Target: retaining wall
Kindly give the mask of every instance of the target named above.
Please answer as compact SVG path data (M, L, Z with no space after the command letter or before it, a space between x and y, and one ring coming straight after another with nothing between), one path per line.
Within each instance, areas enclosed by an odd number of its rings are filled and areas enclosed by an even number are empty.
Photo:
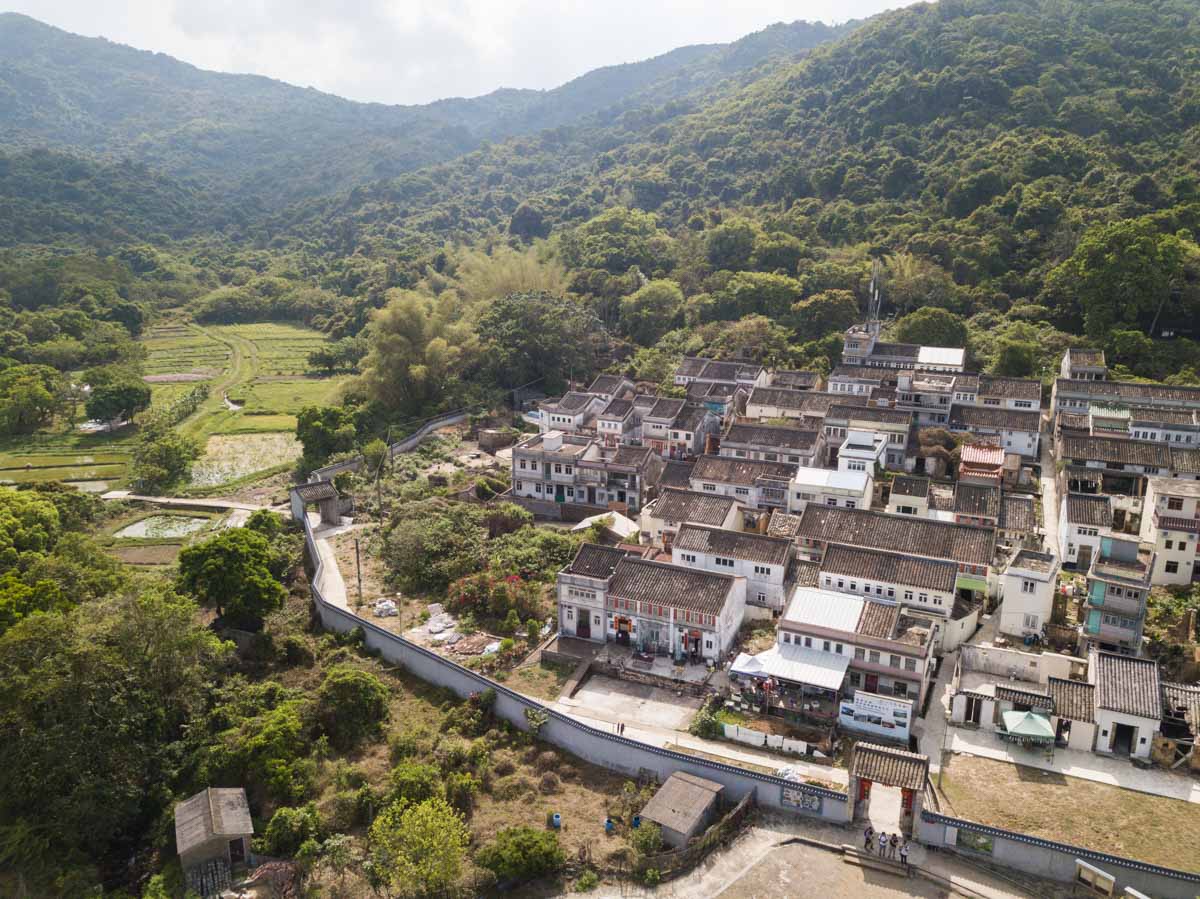
M394 459L396 455L409 452L421 443L424 438L437 429L466 421L472 410L457 410L428 420L410 435L389 445L389 458ZM338 474L348 471L358 471L364 463L362 455L344 460L313 470L309 476L309 482L330 481Z
M539 731L539 738L594 764L635 777L650 775L662 782L674 771L685 771L723 784L730 798L737 801L756 790L758 804L843 824L850 823L853 807L845 794L807 784L798 783L647 744L586 725L387 630L345 608L327 602L322 595L323 567L307 517L303 520L306 548L314 569L310 589L324 628L345 633L361 627L367 648L378 651L385 660L401 666L423 680L449 689L463 698L490 688L497 692L495 714L524 731L531 728L524 712L531 710L544 714L546 719Z
M1061 882L1073 882L1076 875L1076 859L1083 860L1115 877L1117 890L1122 891L1129 886L1158 899L1193 899L1200 894L1200 875L1136 861L962 820L925 809L921 814L918 838L924 845L949 847L969 858L979 858L1035 876ZM991 853L967 848L959 843L960 830L974 840L991 840ZM1190 835L1178 834L1183 844L1189 844Z

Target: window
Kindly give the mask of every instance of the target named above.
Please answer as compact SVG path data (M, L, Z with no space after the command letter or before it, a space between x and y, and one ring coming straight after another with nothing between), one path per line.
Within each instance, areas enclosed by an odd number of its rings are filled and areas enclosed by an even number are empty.
M851 471L866 471L866 464L862 461L851 460L847 462L847 469Z
M920 593L918 599L921 604L926 604L928 601L928 595L925 593Z
M908 686L906 682L900 681L895 681L893 685L893 694L898 697L907 697L908 693Z
M1027 409L1032 408L1033 405L1031 401L1025 400L1015 400L1014 403L1014 407L1017 408Z
M716 566L721 567L733 568L735 563L733 559L720 557L714 557L714 562Z
M713 643L712 639L706 639L705 643L706 649L711 650L713 649Z
M850 685L856 688L860 686L861 682L861 675L857 672L849 672L849 681Z
M865 650L860 647L856 647L854 651L854 658L859 661L865 660Z
M789 644L792 642L790 633L784 632L783 637L783 643Z
M832 586L832 578L827 575L824 578L824 582L826 587Z
M1023 626L1028 629L1037 629L1039 624L1039 617L1035 614L1025 614L1023 617Z
M519 467L522 471L526 469L526 461L525 459L521 459L519 463Z
M1180 497L1168 497L1167 502L1167 509L1174 511L1181 511L1183 507L1183 499Z
M1167 573L1174 574L1178 573L1178 561L1169 561L1165 563L1165 569Z
M705 483L701 485L704 491L715 492L716 488L715 484Z
M686 553L681 553L680 556L681 561L689 563L696 563L696 557L694 554Z
M823 641L822 650L825 652L830 652L831 648L831 642L827 640Z
M895 597L895 588L890 586L887 589L887 595L890 599Z
M562 467L561 463L554 463L554 473L562 473Z
M519 491L523 489L523 483L520 481L516 481L515 484L515 488Z
M857 592L857 581L850 581L850 592Z
M535 483L534 490L535 488L535 492L540 493L542 492L542 486L540 482L539 483Z
M943 606L943 598L939 596L935 596L933 599L934 606Z
M850 509L856 509L856 501L847 499L845 503L845 508Z
M765 604L767 599L766 593L760 591L756 594L757 600L760 604Z
M1173 541L1169 539L1165 541L1165 549L1169 550L1173 549Z
M807 636L804 639L804 646L808 648L812 648L812 638Z
M837 582L838 589L844 589L845 585L844 579L840 578L839 578Z
M574 608L568 607L566 611L566 616L568 621L574 621Z
M1028 594L1032 594L1036 592L1036 584L1034 581L1027 579L1022 579L1022 593Z
M754 565L754 573L760 575L767 576L769 577L772 573L772 569L768 566Z
M904 658L904 666L905 670L910 671L915 671L917 666L916 664L916 660L912 658Z
M878 664L880 661L880 651L871 650L868 655L868 659L871 663Z
M836 497L826 497L826 506L837 507L837 501Z
M907 602L911 602L914 596L913 591L907 589L904 593L904 600Z
M749 492L749 488L738 487L734 489L737 496L748 496Z
M889 656L889 666L897 669L901 667L901 657L897 655L893 654Z

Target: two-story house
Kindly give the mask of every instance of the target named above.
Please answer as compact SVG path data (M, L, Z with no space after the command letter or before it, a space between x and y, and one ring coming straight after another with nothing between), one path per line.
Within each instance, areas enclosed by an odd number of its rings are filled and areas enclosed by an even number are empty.
M905 462L905 450L914 418L912 412L899 409L841 404L836 404L830 407L824 418L824 434L830 447L838 447L852 431L863 431L882 435L887 442L881 462L888 470L902 470Z
M1060 543L1058 554L1064 565L1086 572L1099 551L1101 539L1112 536L1113 520L1111 499L1108 495L1068 493L1060 502L1060 513L1058 530Z
M734 423L720 440L719 455L730 457L805 465L819 464L824 453L825 443L821 430L807 430L793 426L753 423Z
M747 418L758 420L781 419L823 419L834 404L868 404L868 396L850 396L814 391L799 390L779 387L755 387L751 391L747 401L745 414Z
M690 524L713 527L725 530L741 530L743 521L743 515L740 507L733 497L723 496L708 492L697 492L686 489L666 488L652 501L644 507L639 517L639 528L642 543L669 549L681 527Z
M665 463L647 447L604 445L600 440L580 435L566 435L557 431L549 431L526 439L513 448L512 467L512 492L516 499L538 500L550 503L624 509L635 515L657 485Z
M706 442L708 437L719 433L720 419L703 406L692 404L683 399L660 398L642 416L642 441L665 459L686 459L704 452Z
M1052 553L1037 552L1030 550L1021 550L1013 559L1005 571L1001 583L1000 632L1021 639L1029 635L1040 636L1045 625L1051 621L1059 567L1058 558Z
M631 555L626 549L594 543L585 543L580 546L571 562L560 571L557 577L558 632L562 635L603 643L607 640L608 616L606 601L608 584L619 561Z
M1154 557L1153 551L1140 548L1136 540L1107 537L1101 539L1100 551L1092 560L1087 576L1087 593L1082 607L1081 652L1092 649L1140 656L1147 600L1150 591Z
M1198 553L1200 549L1200 481L1153 477L1149 479L1141 522L1141 542L1154 546L1154 560L1152 583L1156 585L1189 585L1198 575Z
M631 398L615 398L610 400L594 421L597 437L607 446L637 443L641 438L641 416Z
M514 446L512 457L512 490L514 497L555 503L582 502L586 500L586 490L581 498L576 496L577 464L592 443L590 438L578 435L566 435L559 431L548 431L528 438Z
M606 399L593 394L573 391L555 400L545 401L539 404L539 427L542 432L557 431L568 433L577 433L591 428L594 420L607 403Z
M602 374L597 376L588 388L587 393L597 396L606 402L616 398L627 398L632 396L635 391L635 384L628 378L622 375Z
M785 585L789 565L794 554L794 544L789 539L685 523L671 546L672 562L677 565L746 578L746 601L748 614L754 609L761 610L760 616L767 617L782 610L785 600Z
M1040 412L998 407L956 404L951 413L947 427L950 431L967 434L993 442L1007 452L1016 453L1028 458L1038 458L1040 442Z
M789 486L797 466L788 463L746 459L704 454L697 459L691 473L691 486L694 491L730 497L746 508L756 510L787 508L789 500Z
M844 334L842 360L844 364L899 369L922 369L941 372L962 372L965 365L965 348L937 347L898 343L886 343L879 340L881 325L879 321L869 321L850 327Z
M905 475L900 475L892 479L886 509L887 513L923 517L929 516L930 483L927 478Z
M674 382L677 387L686 387L696 383L716 383L749 388L759 385L765 385L768 381L768 374L762 366L756 363L734 360L715 360L703 357L683 357L674 374Z
M1108 373L1105 356L1103 350L1084 348L1069 348L1064 354L1060 367L1060 378L1068 380L1106 380Z
M804 466L797 468L791 482L787 506L789 512L799 514L811 503L827 506L854 509L871 507L874 489L873 475L866 471L835 470Z

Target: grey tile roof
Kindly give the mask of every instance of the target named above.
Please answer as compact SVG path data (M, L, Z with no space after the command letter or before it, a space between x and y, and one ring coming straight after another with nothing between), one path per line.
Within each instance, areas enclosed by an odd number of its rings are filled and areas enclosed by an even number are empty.
M1031 532L1035 530L1038 524L1037 520L1035 503L1032 497L1020 495L1002 494L1001 499L1000 515L998 525L1001 530L1021 532Z
M692 481L702 481L749 486L754 484L759 477L766 477L790 480L797 470L797 465L793 464L708 455L701 455L697 459L692 472Z
M1162 693L1157 662L1153 660L1098 651L1092 658L1092 675L1089 679L1096 684L1096 708L1157 720L1163 716Z
M722 445L728 444L773 447L783 450L810 451L820 435L816 431L780 425L744 423L732 425L722 440Z
M1112 527L1113 517L1110 497L1106 495L1098 495L1069 493L1066 498L1067 510L1066 520L1070 524L1108 528Z
M686 490L690 489L690 475L695 463L676 460L665 460L664 469L657 485L662 489L673 487L680 488Z
M1171 470L1177 474L1200 474L1200 449L1192 448L1183 448L1171 447Z
M1069 348L1067 351L1073 364L1089 366L1105 366L1106 364L1104 351L1090 348Z
M778 370L772 373L772 385L796 389L811 389L820 381L821 376L817 371L801 370Z
M1054 702L1054 712L1057 716L1080 722L1094 722L1095 688L1091 683L1054 677L1048 677L1048 691Z
M705 823L705 817L713 803L724 789L723 785L685 772L672 773L641 811L642 817L678 833L689 834Z
M1059 459L1070 461L1088 461L1136 465L1167 469L1171 464L1171 450L1163 443L1132 440L1127 438L1084 435L1063 434Z
M1007 399L1029 400L1040 405L1042 388L1041 382L1035 379L1028 379L996 376L990 375L980 375L978 392L980 396L986 396L999 397Z
M233 837L250 835L254 833L245 792L243 788L209 788L176 805L174 811L177 852L183 854L202 845L215 837Z
M674 372L676 376L694 377L700 373L709 360L699 357L690 357L684 356Z
M995 688L995 698L999 701L1007 701L1017 705L1025 705L1031 708L1043 709L1050 712L1054 705L1052 697L1048 694L1039 693L1005 684L997 684Z
M608 374L602 374L597 376L588 389L588 393L599 394L612 394L618 391L622 386L631 384L625 376Z
M913 412L904 410L865 405L861 406L842 403L838 403L831 406L826 413L826 419L833 421L866 421L886 424L907 425L913 421Z
M794 538L800 522L800 515L791 514L778 509L772 511L767 530L768 535Z
M749 404L773 406L796 412L809 413L822 416L826 414L831 406L836 404L845 405L866 405L867 398L842 394L796 390L787 388L767 387L754 387L748 400Z
M890 583L943 592L953 592L957 573L957 565L952 562L919 558L909 554L893 553L841 545L831 545L821 563L822 572L844 576L856 576L864 580Z
M303 502L308 503L338 497L338 493L332 482L322 481L316 483L306 484L294 489L297 494Z
M678 416L686 404L687 400L667 397L659 397L651 409L644 414L644 418L652 418L670 422Z
M670 488L664 490L656 502L653 513L654 517L668 521L697 523L714 526L719 526L724 523L731 510L735 508L736 502L731 498L693 491Z
M753 562L781 565L787 561L793 546L790 539L691 524L685 524L679 531L672 546L681 550L717 554Z
M734 585L735 579L729 576L711 573L666 563L626 557L618 562L609 589L610 597L671 606L675 608L714 616L719 615Z
M600 414L601 418L621 420L630 415L634 408L633 400L618 398L613 398Z
M671 428L683 431L696 431L707 417L713 414L702 405L688 403L682 408L672 423Z
M851 776L890 786L919 791L925 788L928 777L929 760L926 756L876 744L857 742L854 747L850 770Z
M894 478L891 485L891 496L905 496L919 498L928 497L930 480L926 478L901 475Z
M1200 387L1172 386L1157 384L1103 380L1069 379L1058 378L1056 382L1056 389L1059 394L1079 395L1134 404L1145 401L1200 403Z
M789 564L785 579L785 587L789 590L793 587L818 587L821 567L818 563L794 558Z
M995 529L971 526L864 510L854 510L824 506L809 503L803 512L797 536L811 540L897 552L982 566L991 565L995 543Z
M959 482L955 488L954 510L956 514L973 517L999 518L1001 505L1000 500L1001 495L999 487L971 484Z
M1040 428L1040 412L1033 410L1028 411L984 406L972 406L961 404L955 404L952 409L949 424L951 430L959 430L972 431L976 429L1003 430L1037 432Z
M899 606L870 601L865 601L856 628L856 633L865 636L880 639L890 639L893 635L899 615Z
M627 556L627 551L618 548L594 543L584 543L579 548L573 560L563 569L564 573L600 579L606 579L612 576L618 562Z

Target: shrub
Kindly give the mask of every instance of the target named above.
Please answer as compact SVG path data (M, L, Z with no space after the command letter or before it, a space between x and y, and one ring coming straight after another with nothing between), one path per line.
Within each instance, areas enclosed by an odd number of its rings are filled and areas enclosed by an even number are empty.
M347 666L335 666L329 672L318 690L316 711L318 722L333 744L341 749L349 749L367 737L377 733L388 716L389 691L380 679L370 673Z
M548 750L537 753L534 759L534 764L537 770L542 771L550 771L556 769L559 763L559 757L555 752Z
M315 803L310 803L302 807L284 807L277 810L268 824L265 835L265 842L268 854L282 856L293 856L306 840L318 838L321 828L320 818Z
M575 892L588 892L596 888L599 884L599 878L595 871L589 868L584 870L582 874L577 879L574 885Z
M658 869L654 868L648 868L643 875L643 879L646 885L651 886L655 886L659 884L661 880L661 875Z
M460 738L450 738L441 742L437 748L436 753L437 762L442 771L446 772L462 768L466 765L471 748L471 744Z
M557 833L525 827L502 829L493 841L481 849L476 855L478 865L492 871L500 881L525 881L550 874L560 869L566 858L558 842Z
M514 608L509 610L502 624L502 630L509 635L514 634L519 630L521 622L517 610Z
M516 762L509 753L497 754L491 769L497 777L504 777L513 773L516 769Z
M551 772L544 773L539 782L539 791L545 794L552 794L561 790L561 781L555 773Z
M457 772L447 776L444 783L444 790L446 799L449 804L464 815L469 814L472 808L475 795L479 792L480 786L479 780L470 774Z
M492 792L499 800L508 800L517 798L521 796L533 793L535 789L533 781L524 775L514 774L503 778L497 782Z
M343 831L368 824L372 817L372 810L379 805L378 797L369 785L364 785L355 789L346 789L335 793L331 801L330 816L330 825L333 829Z
M389 775L391 800L416 804L441 795L441 774L436 766L409 761L405 761L394 767Z
M628 840L641 857L652 855L660 851L662 847L661 828L656 824L649 821L643 820L638 828L631 829Z

